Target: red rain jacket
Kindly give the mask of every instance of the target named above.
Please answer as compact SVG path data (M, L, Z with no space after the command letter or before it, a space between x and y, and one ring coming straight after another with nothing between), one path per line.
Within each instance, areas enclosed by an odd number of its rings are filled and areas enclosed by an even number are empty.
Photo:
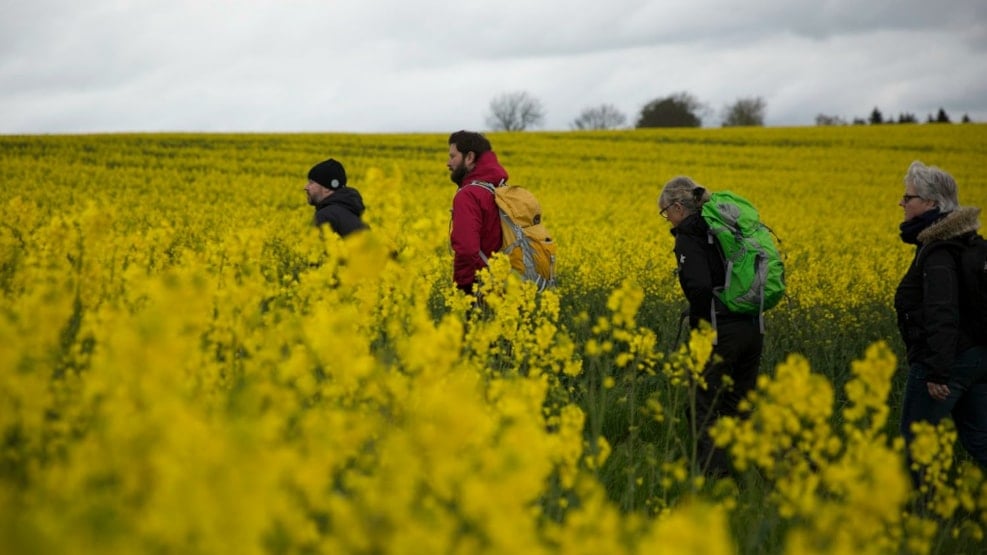
M473 169L463 180L453 199L450 233L451 244L454 255L454 280L458 288L468 293L472 292L476 271L486 266L479 254L481 250L488 257L500 249L502 242L502 234L499 213L493 196L486 188L469 184L475 181L483 181L496 186L507 180L508 174L498 161L496 155L492 150L479 155Z

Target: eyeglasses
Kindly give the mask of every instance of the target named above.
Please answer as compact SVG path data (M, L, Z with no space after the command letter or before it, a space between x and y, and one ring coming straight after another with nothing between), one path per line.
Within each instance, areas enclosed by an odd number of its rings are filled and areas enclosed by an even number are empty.
M919 199L923 198L918 195L912 195L906 194L902 196L902 202L903 204L907 204L909 202L913 199Z
M663 218L667 220L668 216L667 211L677 202L673 202L663 208L660 208L659 213L659 215Z

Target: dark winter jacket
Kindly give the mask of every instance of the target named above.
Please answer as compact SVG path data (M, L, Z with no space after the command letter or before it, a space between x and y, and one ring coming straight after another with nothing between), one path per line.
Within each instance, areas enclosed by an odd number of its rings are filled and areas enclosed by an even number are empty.
M482 181L496 186L507 180L508 175L505 169L500 165L494 152L489 151L479 155L473 169L463 180L453 199L450 233L451 246L454 254L454 263L453 276L457 287L466 292L472 292L476 271L486 266L480 255L481 250L486 258L501 248L502 234L499 214L493 195L485 187L469 185L475 181Z
M725 282L725 268L718 244L710 240L709 226L699 214L690 214L670 231L675 238L674 252L676 256L678 280L689 305L689 316L690 326L694 328L698 326L700 320L705 320L714 324L718 321L746 318L751 320L750 316L732 314L714 294L714 288L723 286Z
M360 219L365 209L361 195L357 190L349 187L342 187L331 194L315 206L314 222L316 226L328 223L336 234L344 237L355 231L370 228Z
M955 253L961 243L978 229L980 208L962 207L935 222L918 234L915 257L897 288L894 303L900 332L907 349L907 358L910 364L921 363L926 366L929 382L948 383L950 369L957 354L974 346L972 322L960 309L960 291Z

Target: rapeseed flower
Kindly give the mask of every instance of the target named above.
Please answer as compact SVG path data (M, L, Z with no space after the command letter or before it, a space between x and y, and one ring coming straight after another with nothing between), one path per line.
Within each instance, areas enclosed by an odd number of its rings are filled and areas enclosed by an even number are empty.
M651 130L592 133L503 134L494 138L514 179L536 191L559 249L557 290L536 293L497 255L481 276L481 303L453 288L447 212L453 189L440 169L445 136L143 135L1 137L0 238L0 504L7 519L0 527L1 543L12 552L293 552L634 553L646 551L734 552L751 539L745 515L751 505L785 536L765 549L781 552L933 552L937 545L980 546L987 521L987 486L979 469L955 462L955 432L919 428L914 461L930 481L914 508L908 505L900 443L886 436L895 354L903 350L888 312L894 282L912 253L898 244L894 191L907 161L934 150L962 185L964 204L986 205L983 125L823 129ZM709 484L691 474L683 409L702 380L716 336L706 327L678 346L674 328L682 303L668 231L653 210L650 178L682 172L755 200L763 218L784 241L789 299L765 315L768 334L759 390L742 403L746 418L721 419L713 434L739 469L756 470L755 492L727 480ZM345 239L312 227L298 172L327 147L340 153L366 202L370 232ZM824 189L831 203L810 202Z

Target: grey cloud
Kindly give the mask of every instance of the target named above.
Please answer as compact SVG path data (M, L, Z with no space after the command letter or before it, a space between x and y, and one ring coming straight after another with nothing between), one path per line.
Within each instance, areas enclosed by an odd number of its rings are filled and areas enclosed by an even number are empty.
M481 126L489 99L498 92L523 89L541 98L548 112L547 128L564 129L581 108L605 102L617 105L632 120L645 101L686 89L716 109L740 96L760 95L768 99L768 124L811 124L817 112L862 115L877 103L885 110L919 112L932 104L987 120L984 57L987 2L967 0L939 2L767 1L742 3L724 0L615 0L578 6L557 0L534 2L471 2L453 6L436 0L414 2L341 0L331 2L254 0L250 2L173 0L67 2L41 0L17 3L0 23L0 132L132 130L285 130L418 131Z

